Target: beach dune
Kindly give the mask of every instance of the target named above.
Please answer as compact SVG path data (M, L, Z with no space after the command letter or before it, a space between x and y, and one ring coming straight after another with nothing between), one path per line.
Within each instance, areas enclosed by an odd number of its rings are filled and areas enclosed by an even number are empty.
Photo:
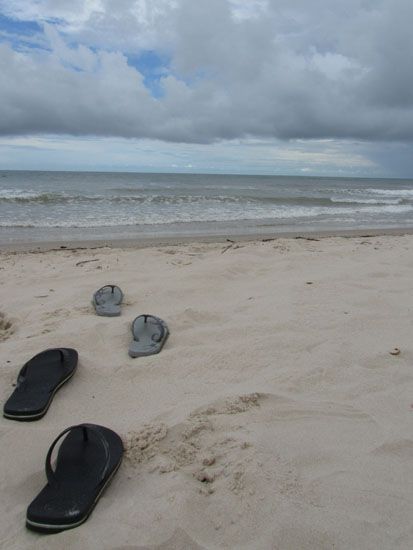
M12 391L20 367L37 352L50 347L74 347L79 353L78 372L56 395L47 415L38 422L22 423L0 419L1 470L0 546L9 549L50 548L185 549L344 549L413 548L413 294L412 289L413 235L273 240L232 243L193 243L135 248L64 249L41 252L2 252L0 260L1 303L0 308L1 394L3 404ZM64 427L83 422L102 424L118 432L125 444L124 462L87 522L73 530L47 537L25 530L25 509L45 483L44 462L49 445ZM128 356L131 321L142 312L158 315L168 323L171 334L160 355L133 359ZM94 291L108 282L119 285L126 296L120 318L96 317L90 300Z

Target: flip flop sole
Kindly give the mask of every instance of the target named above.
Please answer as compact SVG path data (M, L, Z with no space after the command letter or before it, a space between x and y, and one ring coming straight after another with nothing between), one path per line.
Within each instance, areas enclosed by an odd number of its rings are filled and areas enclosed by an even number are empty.
M18 375L17 386L4 405L2 413L5 418L18 421L33 421L42 418L47 412L56 393L76 372L78 363L78 354L76 350L71 348L52 348L43 351L35 356L23 366ZM27 384L26 392L20 393L19 387L20 383ZM61 354L58 363L54 357L57 351Z
M110 483L117 472L122 462L122 456L121 458L96 497L92 505L85 516L80 520L74 523L62 525L41 523L32 521L26 518L26 526L31 530L44 533L55 533L74 528L79 526L86 522L92 513L104 491Z
M59 383L51 394L49 399L47 403L43 409L39 412L34 414L22 415L14 415L10 413L3 412L3 416L9 419L25 421L36 420L42 418L47 412L52 402L55 395L60 388L71 378L72 378L76 371L76 366L71 373L64 379Z
M133 347L133 341L128 351L129 356L133 358L148 356L157 354L161 351L169 336L169 331L167 328L165 334L163 341L159 343L159 347L156 347L146 351L142 351L134 350Z
M95 311L98 316L113 317L120 316L121 314L121 310L120 306L118 310L117 310L113 308L112 310L104 309L106 310L100 309L101 308L95 306Z

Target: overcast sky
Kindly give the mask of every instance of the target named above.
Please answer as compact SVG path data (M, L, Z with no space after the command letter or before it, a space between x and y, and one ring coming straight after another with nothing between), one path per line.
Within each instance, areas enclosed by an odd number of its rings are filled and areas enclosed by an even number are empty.
M0 168L181 171L413 177L413 0L0 0Z

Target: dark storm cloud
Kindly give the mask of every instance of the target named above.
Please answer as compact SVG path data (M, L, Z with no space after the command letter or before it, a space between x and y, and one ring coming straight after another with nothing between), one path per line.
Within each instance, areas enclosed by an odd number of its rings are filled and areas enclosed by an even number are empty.
M4 135L43 133L154 138L168 141L203 142L252 136L271 138L320 138L409 141L413 139L413 34L410 28L413 17L413 4L406 0L289 0L257 1L247 0L122 0L58 1L0 0L0 6L6 16L24 20L34 20L44 24L44 42L48 48L19 48L6 42L0 45L0 132ZM128 63L128 56L149 50L160 52L169 61L159 78L160 93L155 97L145 85L144 75Z

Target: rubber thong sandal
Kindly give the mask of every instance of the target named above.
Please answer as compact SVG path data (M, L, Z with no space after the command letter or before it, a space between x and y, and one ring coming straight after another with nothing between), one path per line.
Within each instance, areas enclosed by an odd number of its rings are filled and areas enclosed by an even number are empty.
M134 358L136 357L152 355L160 352L165 342L169 335L169 330L166 323L161 319L155 316L147 314L144 314L137 317L132 324L132 334L134 339L129 346L129 355Z
M123 299L123 292L117 285L105 285L94 293L92 301L97 315L111 317L121 315L121 310L120 306Z
M113 431L105 427L93 424L81 424L69 427L59 434L52 444L47 454L45 468L48 482L28 507L26 517L26 526L30 529L47 533L54 533L76 527L85 522L93 510L103 491L115 474L121 463L124 449L121 438ZM56 445L65 434L57 454L56 466L54 472L51 463L52 455Z
M40 419L47 411L57 390L74 375L78 361L78 354L76 350L69 348L58 348L46 350L36 355L23 366L18 375L16 388L4 405L3 412L4 417L11 419L25 421Z

